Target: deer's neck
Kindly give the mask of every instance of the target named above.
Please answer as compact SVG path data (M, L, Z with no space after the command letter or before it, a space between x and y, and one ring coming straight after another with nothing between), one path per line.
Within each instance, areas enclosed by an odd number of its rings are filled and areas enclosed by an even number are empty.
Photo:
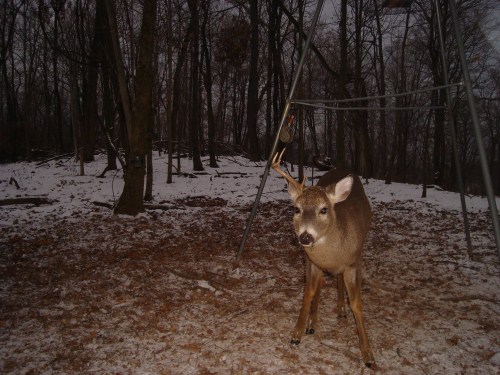
M336 225L330 233L322 239L310 247L304 247L305 251L310 260L317 266L323 269L328 270L336 274L343 272L346 266L349 266L354 263L356 257L346 244L348 239L345 234L345 230Z

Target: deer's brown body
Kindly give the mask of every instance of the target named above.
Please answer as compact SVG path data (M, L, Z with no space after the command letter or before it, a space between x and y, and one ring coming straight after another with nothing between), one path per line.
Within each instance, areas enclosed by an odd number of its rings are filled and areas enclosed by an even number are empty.
M275 158L273 167L289 181L288 189L295 206L295 212L293 221L296 234L307 255L306 260L306 283L302 307L291 340L292 344L299 344L303 333L313 334L315 329L320 292L323 282L323 269L337 275L338 289L337 311L339 317L345 317L344 286L348 293L350 306L356 321L361 351L366 366L374 365L374 359L367 335L362 311L361 292L361 275L363 246L371 223L371 209L361 182L357 176L341 171L330 171L321 178L316 186L305 188L283 172Z

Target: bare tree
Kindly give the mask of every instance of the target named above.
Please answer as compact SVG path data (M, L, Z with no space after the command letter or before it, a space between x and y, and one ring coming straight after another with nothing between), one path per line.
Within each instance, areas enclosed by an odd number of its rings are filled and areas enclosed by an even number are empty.
M211 52L209 49L209 43L207 33L207 25L210 17L210 13L209 15L211 0L203 0L203 22L201 31L202 39L202 44L205 67L203 71L205 89L207 97L207 110L208 132L208 146L210 167L215 168L219 168L216 159L216 146L215 142L216 124L213 107L213 96L212 92L213 88Z
M246 116L247 135L245 145L246 143L246 149L250 156L251 160L257 161L261 159L261 154L259 141L257 133L257 114L259 109L258 96L259 77L258 73L259 53L259 24L260 20L259 15L258 0L250 0L250 23L251 27L250 48L250 57L249 74Z
M201 123L200 83L200 51L199 44L200 46L199 7L199 0L188 0L188 3L191 14L193 37L191 41L192 44L191 49L191 99L190 122L190 137L193 166L193 170L198 171L204 170L201 160L199 135Z
M126 168L124 172L125 186L117 204L114 210L115 214L135 215L144 210L143 205L145 166L145 158L151 145L150 141L152 95L153 78L152 73L152 65L155 27L156 23L156 0L145 0L144 2L138 48L139 48L136 72L135 93L135 98L131 98L125 77L125 73L116 24L115 4L110 0L105 0L115 60L115 66L118 76L120 95L126 122L126 139L128 146L126 150Z
M2 89L1 96L1 115L0 133L1 137L0 143L1 149L5 153L4 157L11 159L16 159L19 152L16 146L16 139L19 132L18 123L18 102L16 94L16 89L14 85L14 78L9 73L9 60L13 60L13 49L16 24L16 20L22 8L23 2L18 3L13 0L8 1L4 0L1 9L2 10L0 15L1 19L0 61ZM6 113L4 116L4 107Z
M191 17L179 51L178 53L177 62L173 77L172 90L172 110L170 114L171 119L170 124L171 129L169 132L170 136L169 139L168 162L169 162L167 183L172 183L173 151L173 144L172 142L174 134L174 129L180 129L179 111L180 107L181 85L182 71L187 54L188 47L191 40L194 36L194 21ZM178 150L180 145L180 131L176 131Z
M347 29L347 0L341 0L341 15L339 27L340 31L340 53L339 78L337 82L337 97L340 101L345 98L345 87L348 70L347 61L347 47L348 42ZM342 168L345 164L345 112L342 110L337 110L336 151L336 165ZM342 103L338 106L342 107Z

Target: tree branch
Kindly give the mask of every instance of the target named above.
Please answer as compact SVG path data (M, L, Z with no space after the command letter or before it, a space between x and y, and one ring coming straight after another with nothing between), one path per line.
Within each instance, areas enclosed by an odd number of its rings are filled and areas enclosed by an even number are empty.
M335 79L339 79L340 76L338 72L333 69L327 62L325 58L324 58L322 54L312 41L309 48L314 52L320 62L324 67ZM279 6L290 20L297 30L300 30L299 22L297 21L283 3L282 0L276 0ZM302 30L302 37L304 40L307 38L307 34Z

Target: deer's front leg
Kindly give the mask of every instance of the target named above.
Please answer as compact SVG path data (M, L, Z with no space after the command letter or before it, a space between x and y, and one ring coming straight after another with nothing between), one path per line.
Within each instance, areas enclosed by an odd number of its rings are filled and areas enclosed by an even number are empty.
M321 291L324 281L324 276L322 270L313 265L311 266L316 267L317 271L319 274L318 279L316 282L316 287L313 298L311 304L311 308L307 325L305 333L308 334L314 334L317 321L317 315L320 297Z
M295 345L299 344L302 336L306 330L306 326L309 322L307 333L314 333L314 325L317 319L317 306L319 302L319 292L323 278L323 273L321 269L316 266L306 257L306 283L305 287L302 307L294 330L292 336L291 343ZM310 317L311 308L312 306L312 314Z

